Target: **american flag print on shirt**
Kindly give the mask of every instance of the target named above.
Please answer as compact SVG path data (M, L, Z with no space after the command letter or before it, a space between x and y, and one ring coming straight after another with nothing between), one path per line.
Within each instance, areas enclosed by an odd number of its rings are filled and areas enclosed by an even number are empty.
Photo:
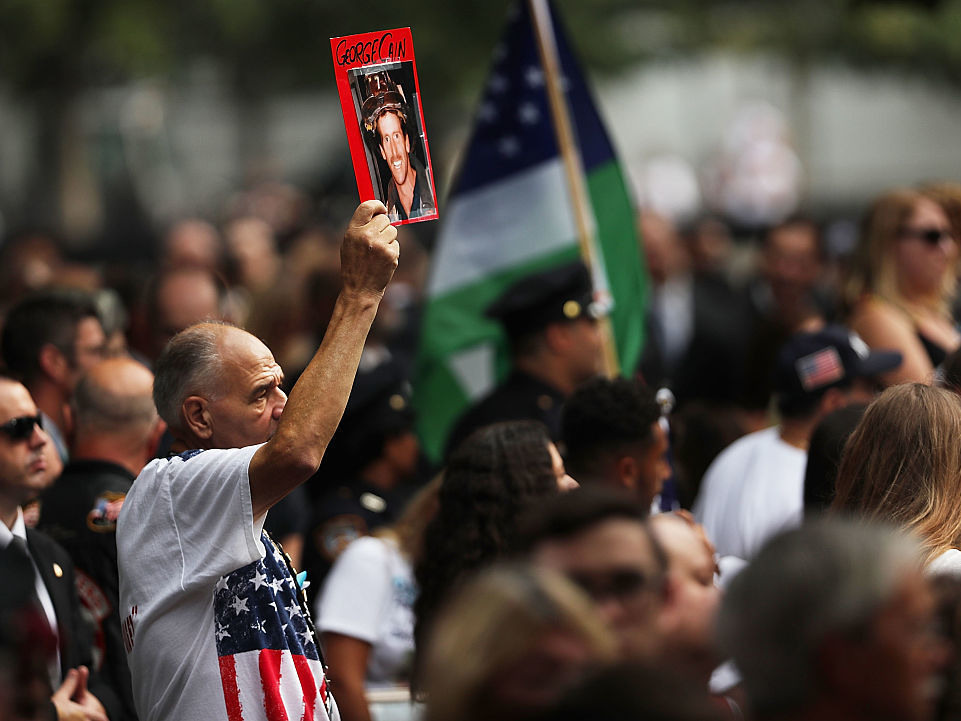
M796 361L796 369L803 388L806 392L840 381L844 378L845 372L837 350L830 346L816 352L803 357Z
M320 721L331 718L332 712L323 665L306 607L298 602L299 593L282 553L264 533L260 539L267 550L266 556L221 578L215 587L214 598L215 631L221 678L229 721Z

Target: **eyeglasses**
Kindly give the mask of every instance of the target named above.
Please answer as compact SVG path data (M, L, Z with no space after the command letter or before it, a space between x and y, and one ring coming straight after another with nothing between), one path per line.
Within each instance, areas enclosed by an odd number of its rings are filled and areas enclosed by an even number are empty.
M954 237L953 233L949 230L937 228L902 228L898 234L904 238L916 238L921 240L927 244L933 246L940 244L945 237L951 241Z
M11 440L16 441L27 439L32 435L35 425L43 429L42 416L38 414L35 416L23 416L12 419L0 425L0 431L9 437Z
M658 585L656 580L639 571L623 569L603 574L569 573L570 579L596 601L617 600L623 602L646 590L652 590Z

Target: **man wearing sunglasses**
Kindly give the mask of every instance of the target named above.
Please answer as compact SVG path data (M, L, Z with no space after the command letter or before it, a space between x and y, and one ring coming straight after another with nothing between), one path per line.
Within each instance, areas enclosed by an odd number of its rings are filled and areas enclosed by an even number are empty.
M208 323L190 327L173 338L155 363L154 400L174 439L174 456L149 463L126 496L117 529L121 619L137 710L141 721L278 721L289 718L336 719L339 715L328 691L322 659L303 594L304 580L291 568L281 549L262 531L267 510L315 473L345 408L368 331L398 260L399 247L384 204L370 200L357 207L341 247L341 289L323 342L287 397L281 389L283 374L268 348L251 334L229 325Z
M95 678L90 681L93 692L87 690L88 669L91 665L90 633L80 614L72 565L66 551L42 533L24 527L22 505L34 499L49 484L50 476L46 451L50 437L44 432L38 410L25 386L10 377L0 375L0 522L0 552L17 555L30 560L34 574L34 607L41 629L48 629L57 640L56 653L50 661L47 675L34 680L58 690L51 697L57 718L83 718L102 721L108 718L98 697L111 706L116 702L113 694Z

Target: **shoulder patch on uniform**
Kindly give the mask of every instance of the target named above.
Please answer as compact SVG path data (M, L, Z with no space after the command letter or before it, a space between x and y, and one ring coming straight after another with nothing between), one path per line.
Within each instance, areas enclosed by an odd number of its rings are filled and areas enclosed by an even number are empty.
M105 492L97 497L91 510L86 515L86 525L92 532L116 532L117 519L121 510L126 494L115 492Z

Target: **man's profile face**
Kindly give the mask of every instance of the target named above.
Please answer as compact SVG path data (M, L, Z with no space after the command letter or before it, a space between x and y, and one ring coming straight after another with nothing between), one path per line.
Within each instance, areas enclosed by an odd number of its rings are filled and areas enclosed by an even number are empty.
M667 457L668 443L667 434L659 422L655 421L651 427L651 440L640 453L638 461L640 476L638 480L638 490L643 502L648 506L661 491L664 483L671 476L671 468Z
M208 402L213 426L212 446L218 448L235 448L264 443L275 433L287 397L280 387L283 380L282 370L267 347L253 335L239 329L227 327L224 331L220 342L222 364L219 387Z
M93 317L85 317L77 324L74 342L69 356L71 365L69 377L67 381L72 392L81 376L88 370L104 359L106 352L107 339L100 321Z
M596 376L604 371L603 338L599 321L588 317L581 317L573 321L562 324L570 340L567 360L571 371L571 375L578 384Z
M377 119L377 126L381 153L388 165L394 182L398 187L406 182L410 166L409 160L410 142L403 130L399 116L392 112L386 112Z
M21 439L12 438L0 431L0 490L6 498L20 505L37 497L50 481L44 448L48 442L48 435L38 426L34 426L29 436ZM0 425L16 418L38 415L38 411L27 389L21 383L0 378Z

